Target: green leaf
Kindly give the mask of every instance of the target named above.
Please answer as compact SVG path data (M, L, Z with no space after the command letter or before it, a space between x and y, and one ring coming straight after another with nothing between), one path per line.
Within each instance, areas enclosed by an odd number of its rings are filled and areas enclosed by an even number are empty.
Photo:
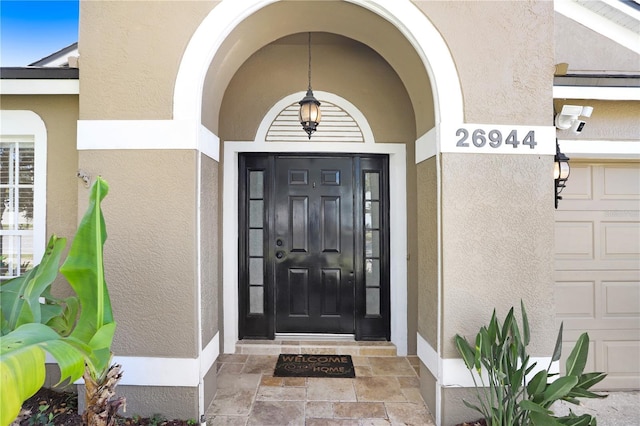
M607 396L608 395L601 394L597 394L593 392L581 388L575 387L568 395L568 397L575 398L606 398Z
M109 295L104 276L103 251L103 246L107 237L104 219L100 207L100 203L108 193L108 184L99 176L92 187L89 206L79 225L68 255L60 270L78 296L81 306L80 317L76 326L71 334L73 338L85 343L89 343L100 328L106 324L113 323L113 318ZM94 365L91 370L101 372L108 368L107 364ZM100 361L105 357L99 357Z
M551 362L555 362L559 360L561 356L562 348L563 323L561 323L557 337L556 342L552 356Z
M564 377L561 377L556 380L547 386L543 393L543 400L539 403L543 406L547 406L556 401L564 397L569 394L569 393L578 382L578 378L574 376L568 376Z
M60 258L66 244L66 238L59 238L54 235L50 239L40 264L20 276L7 281L0 285L0 302L2 306L2 312L7 322L5 331L14 330L23 324L42 321L40 298L48 289L56 278Z
M529 325L528 318L524 304L524 303L521 299L521 311L522 315L523 333L523 342L525 346L528 346L530 342L530 330Z
M526 410L533 412L537 412L545 414L553 414L553 412L552 411L547 409L532 401L528 400L521 400L518 405L523 409Z
M553 417L547 414L539 412L530 412L531 425L536 426L558 426L560 423Z
M3 390L0 394L0 424L5 425L9 425L16 417L19 414L23 401L35 394L44 384L46 374L45 367L45 354L43 350L35 345L20 352L20 356L8 357L0 355L0 375L2 382Z
M568 426L596 426L596 419L591 416L587 414L584 414L580 416L576 416L576 415L572 413L568 416L558 418L558 422L563 425Z
M587 333L583 333L578 339L573 349L566 362L566 374L569 376L580 376L582 373L586 364L588 353L589 338Z
M455 339L454 337L455 344L459 354L461 355L465 363L466 367L470 370L474 368L474 364L475 358L474 352L467 340L461 336L456 334Z
M586 373L579 376L578 381L577 388L588 389L601 381L606 377L606 373L598 372L591 373Z
M79 302L77 297L70 297L60 302L64 305L64 309L61 314L52 318L46 324L55 330L59 334L64 337L68 336L71 332L76 322L79 310Z
M509 335L509 331L511 330L514 317L514 311L513 306L509 311L505 320L502 327L502 332L501 339L500 343L502 343L506 340Z
M527 386L527 391L530 396L534 396L542 393L546 387L547 381L547 370L541 370L534 376Z
M497 335L499 331L499 327L496 316L496 312L494 308L492 316L489 323L488 329L489 341L493 343L494 342L496 341Z
M87 353L80 350L67 342L52 329L43 324L37 323L30 323L21 326L4 336L0 344L0 369L2 376L1 418L2 424L9 424L18 413L23 401L33 395L44 383L46 373L44 351L48 352L57 360L61 374L61 382L65 380L75 381L82 376Z
M480 374L481 370L482 346L482 333L478 333L476 337L475 348L475 356L474 365L478 373Z
M486 416L487 413L486 413L477 406L468 402L465 400L463 400L464 405L468 406L467 407L472 409L478 411L481 415Z

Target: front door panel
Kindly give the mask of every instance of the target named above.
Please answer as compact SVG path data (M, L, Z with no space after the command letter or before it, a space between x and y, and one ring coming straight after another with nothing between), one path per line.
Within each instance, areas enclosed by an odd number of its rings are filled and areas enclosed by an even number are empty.
M353 191L352 158L301 158L277 157L275 163L275 219L274 242L276 253L274 261L276 304L276 332L283 333L319 332L324 333L354 333L354 310Z
M239 160L239 269L238 273L239 319L239 338L274 338L276 333L354 334L357 340L390 340L390 322L388 169L387 157L379 155L348 155L242 154Z

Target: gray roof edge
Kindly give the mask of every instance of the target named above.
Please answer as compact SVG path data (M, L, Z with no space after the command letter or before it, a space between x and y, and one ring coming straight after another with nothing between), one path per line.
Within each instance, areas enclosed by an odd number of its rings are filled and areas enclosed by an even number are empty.
M79 79L79 69L77 68L38 67L4 67L0 69L0 79L70 79Z
M573 86L596 87L640 87L640 75L617 75L589 74L566 74L568 75L556 76L554 78L554 86Z
M73 51L78 48L78 42L75 42L51 54L32 63L28 64L28 66L39 66L46 65L49 61L54 60L67 54Z

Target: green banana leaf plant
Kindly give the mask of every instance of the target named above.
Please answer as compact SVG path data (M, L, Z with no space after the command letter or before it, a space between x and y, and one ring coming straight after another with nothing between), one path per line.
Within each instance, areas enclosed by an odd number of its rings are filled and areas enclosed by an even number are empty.
M56 277L60 258L66 243L64 238L52 237L40 264L21 276L0 285L1 307L0 375L2 386L0 401L0 426L8 425L19 413L22 403L34 394L43 386L45 379L45 351L52 355L60 367L61 377L60 383L67 381L73 382L83 376L98 381L104 378L108 371L112 355L110 350L116 326L113 318L110 300L104 276L103 257L103 246L106 239L106 230L100 204L108 192L108 184L98 177L91 190L89 206L79 226L66 259L59 271L68 281L76 295L66 299L55 299L50 292L51 285Z
M530 329L524 304L521 300L522 328L518 326L512 306L501 326L494 311L488 326L482 326L476 336L474 344L469 343L463 336L456 335L454 339L456 347L472 376L475 386L477 404L463 401L466 406L480 413L489 426L546 425L596 426L596 419L588 414L577 416L571 410L569 416L557 417L550 408L557 401L562 400L575 404L580 404L578 398L602 398L607 397L587 390L607 376L603 373L583 373L587 361L589 337L587 333L581 334L566 362L566 374L560 377L557 373L549 373L553 363L560 360L562 347L562 324L560 327L551 361L548 367L539 371L528 381L529 377L537 363L531 362L527 350L530 340Z

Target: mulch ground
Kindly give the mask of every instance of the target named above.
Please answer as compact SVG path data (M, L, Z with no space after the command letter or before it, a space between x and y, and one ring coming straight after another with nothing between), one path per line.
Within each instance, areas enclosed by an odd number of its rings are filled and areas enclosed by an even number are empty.
M83 425L81 415L77 413L77 405L78 398L77 394L66 392L60 392L45 388L42 388L33 396L23 403L23 409L29 410L31 414L20 421L20 426L44 425L53 426L79 426ZM199 424L193 420L168 420L158 414L151 417L142 417L138 416L128 417L119 417L115 420L117 425L174 426L189 426Z

